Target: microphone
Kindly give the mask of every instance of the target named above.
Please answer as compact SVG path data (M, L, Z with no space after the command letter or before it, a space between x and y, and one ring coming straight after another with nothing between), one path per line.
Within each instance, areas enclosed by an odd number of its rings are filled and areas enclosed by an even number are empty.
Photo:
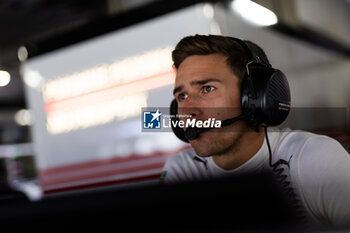
M215 129L215 127L203 128L192 127L185 130L185 136L187 140L194 140L198 138L199 138L200 134L206 131L213 129ZM227 119L222 121L221 127L224 127L231 124L236 122L240 120L246 119L250 114L251 113L245 113L236 117Z

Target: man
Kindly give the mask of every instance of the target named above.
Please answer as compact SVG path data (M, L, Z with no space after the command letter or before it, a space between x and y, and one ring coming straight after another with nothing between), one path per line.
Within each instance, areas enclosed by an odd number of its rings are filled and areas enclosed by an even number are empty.
M346 150L336 141L328 137L301 131L281 130L270 128L264 132L261 124L254 127L245 120L241 120L218 129L213 129L200 132L200 135L189 139L192 148L182 152L168 160L164 168L163 177L166 183L177 182L224 176L239 176L247 174L256 174L267 171L284 171L279 176L288 186L305 210L309 223L313 225L323 225L340 227L349 226L350 222L350 157ZM268 62L266 55L261 48L251 42L247 41L241 43L236 39L228 37L195 35L183 38L177 45L172 54L176 75L174 94L179 114L201 120L212 118L223 120L235 117L242 113L242 82L248 76L247 72L259 72L260 66L251 65L251 58L247 53L247 48L255 48L262 55L259 59ZM215 112L209 110L214 108L219 110Z

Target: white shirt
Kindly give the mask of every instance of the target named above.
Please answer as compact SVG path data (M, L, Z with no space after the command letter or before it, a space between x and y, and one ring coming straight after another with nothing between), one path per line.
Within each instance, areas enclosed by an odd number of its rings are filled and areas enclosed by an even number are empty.
M287 129L281 131L276 128L268 128L268 137L272 152L272 165L281 158L289 163L289 167L286 165L282 165L294 191L305 208L309 224L313 226L321 226L350 227L350 156L340 143L329 137L315 134L307 132ZM186 181L217 177L229 175L234 176L248 174L255 174L265 171L273 171L269 164L269 154L267 144L265 139L262 146L258 152L244 164L237 168L232 170L225 170L216 165L212 157L202 158L196 155L193 149L183 151L169 159L164 166L165 183Z

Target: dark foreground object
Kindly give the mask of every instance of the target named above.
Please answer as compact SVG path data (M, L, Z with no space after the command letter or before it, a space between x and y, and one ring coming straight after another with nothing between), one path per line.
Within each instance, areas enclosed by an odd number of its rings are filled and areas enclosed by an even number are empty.
M252 176L168 185L146 185L130 187L108 187L75 192L47 195L39 202L30 202L23 196L17 196L16 198L0 200L0 226L12 231L23 230L27 232L70 232L71 227L80 231L86 230L98 232L128 232L133 229L142 232L269 232L273 231L278 232L284 231L293 232L298 226L295 219L295 213L285 200L278 186L269 175Z

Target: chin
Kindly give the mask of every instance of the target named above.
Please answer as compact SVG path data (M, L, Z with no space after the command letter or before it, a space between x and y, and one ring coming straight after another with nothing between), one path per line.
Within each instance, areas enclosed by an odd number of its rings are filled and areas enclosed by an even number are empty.
M192 145L193 148L198 156L203 157L208 157L212 155L212 153L209 153L208 149L207 151L206 148L198 148Z
M214 155L219 155L227 152L232 146L237 145L237 144L240 139L242 135L242 132L203 132L198 139L190 141L190 143L198 156L205 157L211 156Z
M190 143L192 147L195 151L198 156L203 157L207 157L213 155L218 148L215 148L216 143L212 143L214 139L211 139L207 134L203 133L200 137L194 140L191 140Z

